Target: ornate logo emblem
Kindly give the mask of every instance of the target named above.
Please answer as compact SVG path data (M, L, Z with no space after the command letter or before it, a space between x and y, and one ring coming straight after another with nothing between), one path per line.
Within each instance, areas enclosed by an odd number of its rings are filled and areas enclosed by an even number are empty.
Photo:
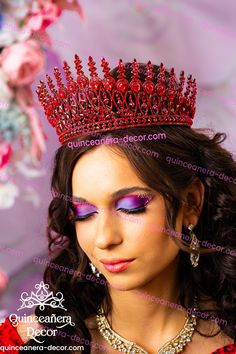
M24 308L31 308L37 305L39 305L40 310L44 310L45 306L49 306L53 308L60 308L66 311L68 310L63 306L62 302L64 301L63 295L61 292L57 292L55 296L53 296L53 291L49 292L48 289L49 289L49 285L44 283L42 280L40 283L35 285L36 292L31 291L31 295L29 296L28 292L23 292L21 295L20 301L22 302L21 306L16 310L18 311Z

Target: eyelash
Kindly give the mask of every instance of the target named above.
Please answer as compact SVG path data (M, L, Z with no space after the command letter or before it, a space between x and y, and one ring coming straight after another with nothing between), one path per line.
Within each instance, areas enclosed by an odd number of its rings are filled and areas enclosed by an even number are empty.
M121 208L117 209L117 211L121 211L125 213L126 214L135 214L142 213L146 211L146 207L144 206L145 207L141 207L133 209L127 209ZM90 213L92 214L87 214L86 216L82 217L76 216L73 218L75 222L76 221L84 221L94 216L95 213Z

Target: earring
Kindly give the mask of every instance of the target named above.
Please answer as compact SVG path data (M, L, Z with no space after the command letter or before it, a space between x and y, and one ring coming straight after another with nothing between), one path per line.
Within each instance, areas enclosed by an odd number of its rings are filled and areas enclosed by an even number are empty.
M190 254L190 260L193 267L197 267L198 266L198 262L200 257L199 248L200 248L200 244L196 236L193 231L194 225L190 224L188 227L189 233L191 238L190 249L191 253Z
M100 277L100 273L101 274L93 264L92 262L89 262L90 268L91 266L92 273L98 277Z

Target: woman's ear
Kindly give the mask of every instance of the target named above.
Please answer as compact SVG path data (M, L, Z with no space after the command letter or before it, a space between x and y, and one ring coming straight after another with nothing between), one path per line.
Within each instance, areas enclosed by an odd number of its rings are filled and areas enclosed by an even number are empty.
M183 203L183 225L186 229L191 224L195 226L197 225L203 206L204 200L205 187L198 177L185 189L185 190L182 195Z

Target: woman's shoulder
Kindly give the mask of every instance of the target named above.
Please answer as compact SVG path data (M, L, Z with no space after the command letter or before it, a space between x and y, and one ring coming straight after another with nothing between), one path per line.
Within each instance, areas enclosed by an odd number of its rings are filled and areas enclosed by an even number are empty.
M10 318L6 318L4 322L1 323L0 328L0 353L3 353L5 350L2 351L1 348L5 347L3 346L8 346L10 345L14 347L15 346L19 346L23 344L23 341L16 328L12 326L12 324L9 319Z
M234 353L235 354L236 352L236 344L231 344L227 345L218 349L210 354L221 354L232 353L230 354Z
M0 326L0 344L3 345L10 345L10 344L18 346L23 344L28 341L30 337L28 334L28 328L29 326L35 328L33 329L38 329L40 326L38 322L37 321L28 323L22 322L20 321L17 326L13 326L12 322L10 320L8 316ZM27 317L25 318L31 318L35 316L34 314Z

